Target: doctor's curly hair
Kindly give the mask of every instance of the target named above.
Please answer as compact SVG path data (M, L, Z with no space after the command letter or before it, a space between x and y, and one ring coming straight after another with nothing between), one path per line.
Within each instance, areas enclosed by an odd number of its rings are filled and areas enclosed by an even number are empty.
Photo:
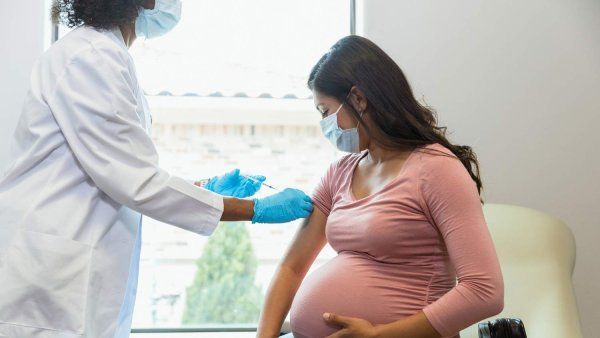
M139 11L145 0L54 0L52 6L51 13L53 22L57 23L61 23L71 28L83 25L89 26L101 29L110 29L133 22L137 18Z

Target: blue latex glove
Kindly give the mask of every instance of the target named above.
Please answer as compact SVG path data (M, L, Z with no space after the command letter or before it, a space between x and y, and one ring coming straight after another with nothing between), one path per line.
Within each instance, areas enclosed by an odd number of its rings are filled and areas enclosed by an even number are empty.
M221 176L211 178L204 187L206 189L222 195L240 198L250 197L260 190L262 183L266 178L263 176L258 175L254 176L250 176L250 179L240 174L240 169L234 169L234 170Z
M254 199L254 215L252 219L252 223L285 223L300 218L305 218L309 216L314 208L310 197L300 190L287 188L281 192L261 199Z

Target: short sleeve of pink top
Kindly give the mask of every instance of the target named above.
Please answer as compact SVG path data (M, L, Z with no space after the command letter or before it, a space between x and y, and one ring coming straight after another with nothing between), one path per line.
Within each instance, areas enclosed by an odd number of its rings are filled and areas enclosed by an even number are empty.
M445 337L459 337L459 331L477 322L500 312L503 307L503 279L493 243L484 218L476 186L463 165L448 149L439 144L431 144L412 151L397 177L377 193L358 200L354 197L350 188L354 169L366 152L345 156L331 166L315 191L313 197L315 206L327 215L326 236L330 244L339 254L305 278L294 299L291 310L291 325L295 337L325 337L337 330L324 324L322 313L329 312L365 319L376 325L396 321L422 310L435 329Z

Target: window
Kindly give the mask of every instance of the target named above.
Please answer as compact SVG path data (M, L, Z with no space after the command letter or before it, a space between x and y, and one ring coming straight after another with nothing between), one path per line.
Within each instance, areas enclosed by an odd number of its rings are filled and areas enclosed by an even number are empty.
M160 152L161 165L173 173L192 178L213 176L237 167L248 173L263 173L276 188L291 186L310 192L337 154L322 136L306 82L311 67L334 42L349 33L350 10L348 1L230 1L186 1L182 21L173 32L161 38L136 43L131 51L154 114L153 136ZM144 225L142 258L138 293L133 327L218 327L227 326L244 327L256 325L264 294L279 261L299 224L255 225L240 223L222 224L213 236L206 238L147 219ZM329 248L318 259L316 266L333 254Z
M320 1L316 0L292 1L270 0L239 1L231 0L188 0L183 3L183 16L179 25L165 37L137 42L130 51L135 61L139 79L147 95L153 115L153 138L159 152L161 166L173 174L192 179L210 177L237 168L246 173L266 175L268 183L278 188L296 187L310 193L328 166L339 154L322 136L318 123L320 117L314 108L306 82L310 69L336 40L351 33L351 0ZM136 305L133 322L133 328L251 328L256 325L264 294L279 261L297 229L300 222L271 225L223 222L212 237L202 237L145 217L143 225L143 245ZM335 253L327 247L314 264L314 269ZM264 195L274 193L266 187L260 194Z

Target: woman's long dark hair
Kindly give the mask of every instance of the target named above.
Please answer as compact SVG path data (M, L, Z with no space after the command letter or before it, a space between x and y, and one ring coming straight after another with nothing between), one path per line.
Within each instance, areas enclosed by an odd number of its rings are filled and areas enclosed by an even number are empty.
M378 144L389 149L407 149L434 143L438 143L449 149L462 163L477 186L480 195L482 188L478 159L470 146L451 144L446 136L446 127L438 126L436 113L416 100L409 84L401 69L385 52L370 40L359 36L348 36L338 41L318 62L312 69L308 82L308 87L324 95L336 98L341 102L345 102L352 108L347 98L353 85L365 94L367 101L367 112L375 128L369 129L356 111L352 109L352 114Z

